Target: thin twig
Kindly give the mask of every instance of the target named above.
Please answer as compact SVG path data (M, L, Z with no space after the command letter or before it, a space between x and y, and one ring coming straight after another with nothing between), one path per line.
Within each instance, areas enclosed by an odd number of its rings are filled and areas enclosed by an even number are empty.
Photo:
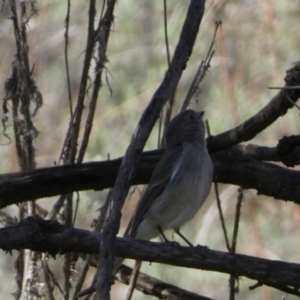
M81 121L84 108L84 103L87 90L87 85L90 67L96 41L94 28L94 24L96 15L96 0L91 0L89 7L89 14L88 29L87 42L84 61L78 97L74 113L71 113L69 125L59 159L58 165L62 159L65 164L74 164L76 156L77 150L79 132L81 125ZM71 286L70 281L72 273L71 269L74 262L70 254L66 254L64 258L63 270L64 276L64 299L69 299ZM72 198L72 194L68 194L66 198L63 214L64 220L68 226L72 226L73 203ZM65 53L67 73L68 73L68 58L67 53L68 37L69 15L70 6L68 5L66 21L65 44ZM81 152L81 159L76 162L78 163L82 162L82 161L85 150ZM87 123L92 122L92 118L88 118ZM60 197L60 205L62 202L63 197ZM86 138L85 138L84 142L88 142Z
M86 256L82 270L81 270L79 278L75 286L73 295L72 300L76 300L79 294L88 271L90 266L93 255L88 255ZM107 213L109 205L111 200L112 190L110 189L107 196L104 204L99 210L99 215L96 221L96 223L94 227L94 232L101 232ZM96 290L95 289L95 285L92 291ZM96 282L94 279L94 286Z
M206 57L204 61L201 61L193 80L191 84L185 99L180 110L181 112L185 110L188 106L192 98L196 92L198 89L199 91L199 86L201 82L204 78L207 73L209 68L210 68L210 63L214 53L213 47L215 43L216 36L218 29L222 22L218 21L215 24L215 29L213 37L209 48Z
M300 106L295 102L291 99L287 93L285 93L286 95L287 100L299 110L300 110Z
M221 222L224 237L225 239L226 247L230 252L230 245L227 231L224 217L222 209L220 197L219 198L218 184L216 183L214 183L214 188L217 201L217 204L219 215Z
M108 209L112 199L112 189L110 189L107 195L104 205L99 209L100 213L95 226L95 231L97 232L101 232L108 212Z
M243 189L240 187L236 206L236 210L234 226L233 233L232 241L231 246L231 253L235 253L236 251L237 238L239 226L240 216L242 204L243 198L244 197L243 193Z
M172 299L177 300L181 299L198 300L213 300L213 299L197 294L191 292L180 288L177 286L169 284L154 277L152 277L143 273L139 273L137 280L136 289L148 295L150 295L159 299L171 300ZM116 279L121 282L125 284L129 284L129 281L132 277L132 269L126 266L122 265L116 275ZM198 286L198 290L200 290L202 286Z
M73 216L72 225L70 225L74 227L77 215L79 204L80 200L80 196L79 192L76 192L76 202Z
M58 165L63 158L64 164L71 164L75 162L75 158L77 150L78 137L80 128L82 115L84 108L84 102L85 98L89 72L90 67L93 56L95 42L94 29L94 25L96 13L96 0L91 0L89 7L89 17L88 26L87 43L86 47L82 73L77 101L73 116L71 116L70 120L69 125L61 152L58 161Z
M62 295L64 294L62 289L59 283L55 277L53 273L49 267L48 263L48 259L49 255L47 254L43 254L42 257L41 261L42 267L44 271L45 277L45 281L48 288L48 297L51 299L55 299L54 295L53 294L54 287L53 284L57 287L61 294ZM52 281L52 285L51 283Z
M125 300L131 300L133 294L137 281L137 280L141 266L142 262L137 260L136 262L135 260L135 265L131 274L128 290Z
M78 298L83 296L90 295L95 292L95 288L97 280L97 272L96 272L93 278L91 285L86 289L82 291L78 294Z
M168 68L170 65L170 54L169 43L168 34L167 7L167 2L168 1L164 0L163 5L164 3L164 30L165 42L166 50ZM175 93L176 89L175 87L174 92L174 93L170 98L166 106L165 118L164 119L164 127L165 129L170 120L174 103L175 97ZM165 147L164 140L162 137L163 136L163 132L164 130L162 125L163 121L163 110L160 116L159 122L158 143L158 148L163 148Z
M59 212L60 210L63 206L66 196L65 194L61 195L60 195L52 207L50 211L46 217L45 219L48 220L54 220Z
M232 240L231 246L230 248L230 252L234 254L236 251L237 238L240 218L241 208L243 197L243 189L241 188L240 187L239 192L236 207L236 209L234 225ZM238 278L235 274L231 274L230 277L229 281L230 285L230 293L229 298L230 300L234 300L235 299L235 295L238 291ZM237 287L236 284L236 280L237 282Z
M214 188L217 201L217 204L219 215L221 222L223 232L227 249L229 252L230 250L230 245L227 231L224 217L219 194L218 185L215 181L214 183ZM206 128L208 137L212 136L211 135L210 126L208 120L206 120Z
M71 289L71 283L72 269L71 271L72 260L71 253L68 253L64 255L63 267L64 281L64 298L65 300L69 300L70 293ZM62 214L64 219L65 224L70 227L72 226L73 203L72 198L73 200L73 194L71 193L67 195L65 204L64 209Z
M91 133L94 116L95 114L98 97L101 86L102 76L103 71L105 67L105 63L107 62L106 52L111 29L112 24L114 19L113 14L116 0L108 1L108 5L105 13L102 19L100 19L98 27L95 31L94 36L95 43L98 42L97 56L95 70L96 74L93 83L93 87L91 99L89 105L89 109L84 131L82 140L77 159L77 164L82 162L88 145L89 139Z
M165 0L163 1L164 7L164 32L165 40L166 50L168 66L170 66L170 61L171 63L170 56L169 43L168 39L168 35L167 20L167 1Z
M74 288L74 292L72 298L70 299L75 300L79 299L78 298L78 295L83 285L84 281L86 277L86 275L89 269L93 254L88 254L85 259L84 264L80 272L80 274L76 284Z
M72 98L71 91L70 76L69 69L68 52L69 34L69 29L70 15L71 1L69 0L67 2L67 12L65 20L65 35L64 33L65 41L65 63L67 79L68 96L69 102L70 111L70 115L73 116Z
M283 87L268 87L268 89L283 90L299 90L300 88L300 86L285 86Z
M162 112L159 117L158 126L158 133L157 148L160 149L158 148L163 148L164 144L164 140L160 137L162 137L162 125L163 119Z
M15 60L12 64L12 76L6 81L5 88L6 94L3 99L3 107L4 113L8 112L7 101L12 100L13 120L13 126L17 153L20 169L24 171L34 170L36 165L35 158L35 150L33 146L33 140L37 135L38 131L33 124L32 118L36 113L42 104L42 95L38 90L35 82L32 77L34 68L30 68L29 58L28 54L29 48L27 41L27 24L32 15L36 14L36 9L33 2L29 7L23 0L19 5L19 16L15 0L13 0L9 2L12 15L12 19L14 30L15 40L17 51ZM30 250L26 250L21 252L16 262L16 278L18 289L15 299L24 298L30 298L37 294L36 287L40 280L37 270L37 262L39 258L38 254ZM27 201L27 214L32 216L36 214L34 201ZM19 215L22 219L24 215L24 206L19 204ZM32 108L30 103L35 103L35 107L31 113Z

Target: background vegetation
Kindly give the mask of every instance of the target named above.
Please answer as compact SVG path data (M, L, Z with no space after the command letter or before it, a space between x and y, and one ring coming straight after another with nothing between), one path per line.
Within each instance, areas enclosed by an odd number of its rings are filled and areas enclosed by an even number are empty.
M214 1L207 1L206 9L194 51L178 87L173 115L177 113L200 62L204 59L214 32L216 20L222 20L222 25L217 35L214 55L209 72L201 87L201 94L190 106L197 110L204 109L213 135L234 127L254 114L268 102L275 93L268 86L282 86L286 70L299 59L298 21L300 14L300 4L296 1ZM115 19L108 46L106 69L90 140L84 161L102 160L122 156L135 129L139 117L163 77L167 67L167 61L163 22L163 2L159 0L118 1L115 10ZM58 160L70 118L64 56L66 1L47 1L36 2L38 13L30 18L27 26L30 63L34 65L33 76L43 97L43 106L33 120L39 134L34 141L37 167L53 166ZM274 201L249 190L245 192L236 252L272 259L280 259L292 262L299 262L300 233L299 229L300 209L296 204ZM221 299L228 299L228 275L156 265L149 266L144 262L143 271L168 282L206 296ZM71 4L69 39L69 61L72 101L77 98L86 42L88 1L78 1ZM193 241L217 250L226 250L213 190L207 202L192 222L181 230ZM11 73L11 64L14 60L16 49L9 5L3 1L0 22L0 83L0 94L5 96L4 83ZM279 138L285 135L297 134L299 130L299 112L295 108L256 137L252 143L275 146ZM102 204L106 196L105 192L80 192L80 201L75 226L90 229L92 221L98 214L97 210ZM167 13L170 50L172 55L186 12L188 1L173 0L168 2ZM16 253L10 256L2 251L0 255L0 282L1 298L9 299L16 288L14 277L14 264ZM2 134L0 138L0 173L19 171L12 127L6 129L11 141ZM237 299L281 299L283 293L263 286L251 292L247 288L255 283L243 278L240 282ZM232 230L237 196L237 186L220 186L220 195L228 228ZM135 190L124 209L124 224L128 221L140 189ZM158 128L154 129L145 149L156 149L158 141ZM126 286L115 284L113 299L118 299L126 292ZM56 198L39 200L39 204L47 209L51 208ZM50 263L59 279L61 257ZM9 207L2 211L18 219L17 207ZM151 299L136 291L133 299ZM71 279L76 281L76 275L82 266L78 263ZM9 121L12 125L12 116L8 114ZM97 9L102 10L100 0ZM292 295L285 299L294 299Z

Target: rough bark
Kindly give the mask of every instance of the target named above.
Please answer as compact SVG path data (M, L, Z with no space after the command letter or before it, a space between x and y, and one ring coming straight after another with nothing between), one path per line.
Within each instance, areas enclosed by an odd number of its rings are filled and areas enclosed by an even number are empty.
M115 254L118 256L147 261L168 264L176 266L213 271L247 277L251 279L256 280L261 284L266 284L295 294L300 295L298 291L300 279L300 264L275 261L239 254L235 254L212 250L202 246L190 247L184 247L171 243L157 243L132 239L117 238L115 245ZM54 256L60 254L69 252L86 253L98 253L101 239L101 234L81 229L77 229L64 226L55 221L46 221L36 217L29 217L20 223L9 227L0 229L0 248L6 251L25 249L49 253Z
M28 172L6 174L0 175L0 208L28 200L57 195L76 191L92 189L96 190L100 190L113 187L115 182L122 158L113 160L100 162L87 163L80 165L71 165L40 169ZM256 189L259 194L263 194L277 199L288 200L300 203L300 172L282 167L272 163L262 162L247 155L237 156L235 151L231 154L213 154L212 157L215 169L214 178L214 182L233 184L248 189ZM147 184L154 169L164 150L157 150L143 153L139 166L131 184Z

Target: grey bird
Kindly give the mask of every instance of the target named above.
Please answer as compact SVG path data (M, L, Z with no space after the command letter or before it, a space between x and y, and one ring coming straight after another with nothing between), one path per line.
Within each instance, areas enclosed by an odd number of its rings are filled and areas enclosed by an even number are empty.
M147 240L151 240L168 229L172 229L181 236L179 228L193 218L206 199L210 191L213 177L213 165L207 149L205 137L205 125L202 119L204 112L196 112L192 110L187 110L182 112L172 119L166 128L164 136L166 145L166 149L161 159L157 165L153 173L149 183L137 207L131 223L131 228L127 237ZM115 262L114 271L116 271L123 259L118 258Z

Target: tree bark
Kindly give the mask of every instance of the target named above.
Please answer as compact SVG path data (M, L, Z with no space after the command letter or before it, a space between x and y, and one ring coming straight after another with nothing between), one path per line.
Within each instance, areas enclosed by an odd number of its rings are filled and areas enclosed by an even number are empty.
M293 294L300 295L298 289L300 285L300 264L275 261L239 254L235 254L212 250L202 246L190 247L184 247L171 243L157 243L133 239L117 238L115 245L115 255L122 257L126 257L138 260L168 264L176 266L213 271L247 277L251 279L256 280L261 284L267 284L279 289L287 291ZM101 234L81 229L77 229L64 226L55 221L46 221L36 217L29 217L15 225L5 228L0 229L0 248L9 252L13 250L28 249L48 253L53 256L69 252L85 253L87 254L99 252L99 244L101 241Z
M113 187L115 182L122 158L113 160L100 162L85 163L81 165L71 165L39 169L33 171L27 172L6 174L0 175L0 208L28 200L63 194L71 192L91 189L96 190L101 190ZM292 201L296 203L300 203L300 171L292 170L270 163L262 162L252 158L248 155L237 156L234 152L233 155L227 154L213 154L212 158L214 165L214 182L233 184L242 187L245 189L256 189L258 194L262 194L279 199ZM157 150L143 153L138 169L131 183L133 185L148 183L152 173L164 150Z

